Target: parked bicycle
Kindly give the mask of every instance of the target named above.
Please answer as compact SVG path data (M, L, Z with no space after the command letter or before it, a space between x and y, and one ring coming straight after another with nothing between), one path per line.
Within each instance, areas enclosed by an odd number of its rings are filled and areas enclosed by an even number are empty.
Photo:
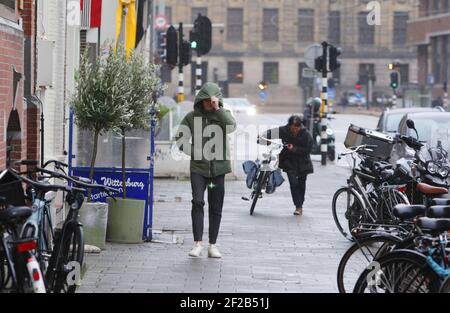
M393 184L394 179L400 175L394 171L391 165L386 162L380 161L366 154L377 147L374 145L361 145L356 147L351 147L348 152L340 153L339 158L346 155L351 155L353 162L352 173L350 177L347 181L347 185L337 190L333 196L332 205L332 212L336 225L343 236L350 240L354 240L351 231L358 226L365 225L371 229L385 225L389 226L395 219L392 214L393 209L395 205L403 203L408 204L409 201L399 186Z
M247 176L247 187L252 189L251 193L249 197L242 197L243 200L252 202L250 209L250 215L253 215L256 204L259 198L262 198L262 191L264 188L266 193L273 193L277 187L279 187L284 181L280 169L278 169L278 158L277 156L285 145L263 137L259 137L258 140L263 140L271 143L268 153L263 153L261 162L258 158L255 162L251 161L247 161L243 163L243 169Z
M32 165L35 169L24 172L17 172L13 169L8 169L17 179L28 185L27 192L29 199L33 201L33 213L23 225L21 236L26 238L33 237L37 239L36 255L38 259L45 277L47 291L56 293L65 292L71 293L75 292L77 285L76 277L80 276L84 258L84 243L83 226L78 220L80 209L84 201L86 189L95 189L102 190L112 197L118 190L101 185L93 184L87 179L79 177L73 177L62 173L67 165L61 162L55 161L47 162L45 166L54 163L58 172L38 167L36 161L21 161L20 165ZM50 202L44 198L49 190L66 192L65 199L68 205L69 210L61 229L55 233L50 213ZM52 179L64 180L70 184L69 186L61 185L55 185L48 183ZM31 179L32 175L37 175L38 182Z

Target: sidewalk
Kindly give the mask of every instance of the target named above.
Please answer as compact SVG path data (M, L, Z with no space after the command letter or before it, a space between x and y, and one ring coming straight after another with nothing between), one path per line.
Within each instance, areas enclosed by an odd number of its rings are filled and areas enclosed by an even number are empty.
M333 165L324 167L315 161L315 174L309 176L306 201L303 216L295 218L287 180L275 193L259 200L253 216L249 215L250 203L240 199L249 192L244 181L226 181L226 196L221 229L218 244L223 256L220 260L208 259L206 248L201 258L194 259L187 256L193 244L190 216L190 185L188 181L156 180L155 188L154 230L165 231L159 238L163 243L148 243L135 245L107 244L107 250L98 255L86 255L88 270L83 280L79 292L264 292L337 292L336 281L336 270L341 257L350 244L337 231L331 213L331 201L334 191L345 182L348 173L346 169ZM205 240L207 240L207 212L205 218Z

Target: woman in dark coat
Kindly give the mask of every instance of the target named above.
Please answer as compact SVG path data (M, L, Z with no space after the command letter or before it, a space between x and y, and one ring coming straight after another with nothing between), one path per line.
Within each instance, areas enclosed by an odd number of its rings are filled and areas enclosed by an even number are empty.
M305 197L307 175L313 173L313 165L311 161L310 155L313 148L313 138L307 129L303 127L302 119L299 115L294 115L289 118L287 125L272 129L265 132L262 137L269 139L281 139L286 146L281 152L279 156L279 168L286 172L289 180L292 198L295 206L294 216L303 214L303 205ZM261 144L270 144L261 138L257 141Z

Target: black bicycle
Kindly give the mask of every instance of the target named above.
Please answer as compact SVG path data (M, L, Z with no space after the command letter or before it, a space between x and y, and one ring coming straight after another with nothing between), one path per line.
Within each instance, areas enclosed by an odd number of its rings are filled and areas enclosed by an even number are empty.
M112 193L118 193L118 190L101 185L96 184L92 184L90 180L79 177L72 177L60 172L52 171L42 168L36 166L34 170L26 172L27 176L34 173L39 173L38 180L48 181L44 184L19 175L25 173L19 173L12 171L14 175L28 185L32 186L36 197L40 199L45 199L45 193L50 187L53 190L63 190L66 194L65 199L68 205L69 210L62 227L60 231L54 233L54 244L45 273L45 279L47 291L57 293L74 293L78 285L84 258L84 246L83 225L78 221L79 211L84 201L86 189L95 189L105 191L110 197L114 198ZM64 180L73 186L61 186L48 184L49 179L54 178ZM53 161L57 168L64 167L64 163L58 163L58 161ZM45 237L39 237L38 240L45 240ZM43 253L37 255L43 256Z

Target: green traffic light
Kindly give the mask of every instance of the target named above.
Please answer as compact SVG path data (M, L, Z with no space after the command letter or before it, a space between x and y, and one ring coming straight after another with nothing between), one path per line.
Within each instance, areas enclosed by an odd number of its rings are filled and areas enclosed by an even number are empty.
M196 49L197 47L197 42L196 41L192 41L191 43L191 47L192 49Z
M392 83L391 86L394 90L395 89L398 87L398 84L394 83Z

